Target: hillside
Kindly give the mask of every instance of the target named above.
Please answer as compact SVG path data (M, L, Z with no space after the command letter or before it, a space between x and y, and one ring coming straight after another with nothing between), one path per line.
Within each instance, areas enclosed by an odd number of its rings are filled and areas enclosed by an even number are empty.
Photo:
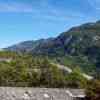
M78 49L82 54L83 52L86 53L83 51L87 51L88 48L91 52L89 53L91 53L96 50L98 51L98 50L100 46L99 43L100 45L100 23L99 21L95 23L90 23L84 24L80 26L71 28L69 31L61 33L58 37L54 38L47 39L43 39L34 41L27 41L11 46L7 48L5 48L5 50L18 51L22 51L22 52L24 51L29 52L27 51L39 54L43 54L56 55L54 54L61 55L74 54L78 53ZM91 48L92 50L92 51L90 50ZM94 47L94 51L93 49Z
M75 69L74 68L73 72L69 73L66 71L65 71L56 64L53 64L47 57L41 56L34 56L27 54L19 54L11 52L0 52L0 59L4 59L2 60L0 60L0 86L6 86L23 87L43 87L62 88L66 87L67 88L83 88L87 86L86 84L87 84L88 79L81 74L82 72L78 69L79 70ZM74 82L73 80L74 78Z
M75 65L76 66L80 66L82 69L90 71L92 71L91 69L96 70L97 70L100 69L99 64L100 66L100 21L98 21L94 23L88 23L75 27L72 28L66 32L61 33L58 37L50 39L45 39L34 41L28 41L12 46L5 49L6 50L10 51L23 52L31 53L33 55L46 55L50 57L55 57L53 58L61 57L58 59L56 59L60 62L64 64L69 60L69 62L67 64L71 65L71 67ZM62 62L62 57L64 58ZM65 60L66 62L63 61ZM95 68L96 65L96 69ZM90 68L90 70L88 69Z

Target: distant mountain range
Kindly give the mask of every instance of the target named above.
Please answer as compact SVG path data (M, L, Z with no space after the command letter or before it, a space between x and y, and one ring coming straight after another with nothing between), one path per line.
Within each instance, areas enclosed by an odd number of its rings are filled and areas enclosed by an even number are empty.
M34 54L32 55L36 54L40 55L57 56L65 56L70 55L74 57L75 56L80 56L87 57L89 61L90 61L98 66L100 65L100 21L98 21L94 23L88 23L75 27L72 28L66 32L61 33L58 37L55 38L43 39L35 41L27 41L8 47L3 49L5 50L19 52L28 52Z

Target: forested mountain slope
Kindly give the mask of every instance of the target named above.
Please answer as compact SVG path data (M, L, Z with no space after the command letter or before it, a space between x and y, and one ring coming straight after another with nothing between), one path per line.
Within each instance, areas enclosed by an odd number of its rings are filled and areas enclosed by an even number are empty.
M94 23L88 23L75 27L72 28L66 32L61 33L58 37L54 38L47 39L43 39L35 41L27 41L4 49L9 51L24 52L31 53L33 55L45 55L51 57L55 57L55 58L59 57L60 62L64 63L65 62L61 61L62 58L60 57L64 57L64 59L70 59L70 62L75 64L77 66L83 66L82 68L86 67L87 71L91 66L95 67L95 65L97 70L100 69L100 36L100 21L98 21Z

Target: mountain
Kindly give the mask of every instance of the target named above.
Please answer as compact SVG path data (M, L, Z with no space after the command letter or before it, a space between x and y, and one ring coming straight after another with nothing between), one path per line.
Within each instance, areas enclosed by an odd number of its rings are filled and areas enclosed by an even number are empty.
M56 55L62 56L67 55L79 55L77 54L88 55L90 57L94 58L94 59L98 57L100 49L100 23L99 21L95 23L90 23L84 24L80 26L71 28L69 31L61 33L62 34L57 37L49 41L42 42L31 51L34 55L36 53L39 54Z
M23 42L18 44L4 49L4 50L20 52L24 52L23 51L31 53L34 55L35 54L41 55L45 55L57 57L57 56L61 57L66 56L78 57L86 62L88 62L87 61L96 65L98 69L100 64L100 21L98 21L94 23L88 23L75 27L72 28L66 32L61 33L58 37L54 38L47 39L43 39L35 41L29 41ZM76 60L76 59L77 58L73 59Z
M11 46L3 49L4 50L8 51L21 52L30 52L36 48L41 42L44 42L48 40L52 40L50 39L39 39L41 40L32 41L34 40L29 41L25 41Z

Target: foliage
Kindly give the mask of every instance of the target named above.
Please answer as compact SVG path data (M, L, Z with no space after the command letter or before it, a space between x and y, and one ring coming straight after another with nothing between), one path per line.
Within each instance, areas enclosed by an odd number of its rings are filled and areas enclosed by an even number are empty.
M58 65L51 64L52 60L49 60L49 58L44 56L34 56L27 54L20 54L9 52L1 52L0 55L2 55L1 58L7 58L5 57L12 59L10 62L2 61L0 63L0 86L31 86L48 87L58 87L58 88L62 87L62 88L66 87L70 87L70 86L79 88L81 87L85 87L85 84L84 84L86 80L80 75L81 72L79 71L77 67L76 70L72 71L74 72L70 74L66 73L65 75L64 71L60 70L57 66Z
M87 80L83 77L79 68L80 67L76 67L71 74L67 75L66 78L66 85L71 88L85 88L87 85Z
M55 62L55 63L59 63L66 66L71 67L69 68L73 69L78 66L83 72L88 74L91 75L96 75L94 74L98 71L96 71L96 67L95 64L91 63L88 59L87 57L80 55L82 56L73 56L75 57L71 56L67 56L59 57L55 57L51 60Z
M96 80L93 80L88 83L86 94L87 92L87 98L85 99L90 100L100 100L100 81Z

